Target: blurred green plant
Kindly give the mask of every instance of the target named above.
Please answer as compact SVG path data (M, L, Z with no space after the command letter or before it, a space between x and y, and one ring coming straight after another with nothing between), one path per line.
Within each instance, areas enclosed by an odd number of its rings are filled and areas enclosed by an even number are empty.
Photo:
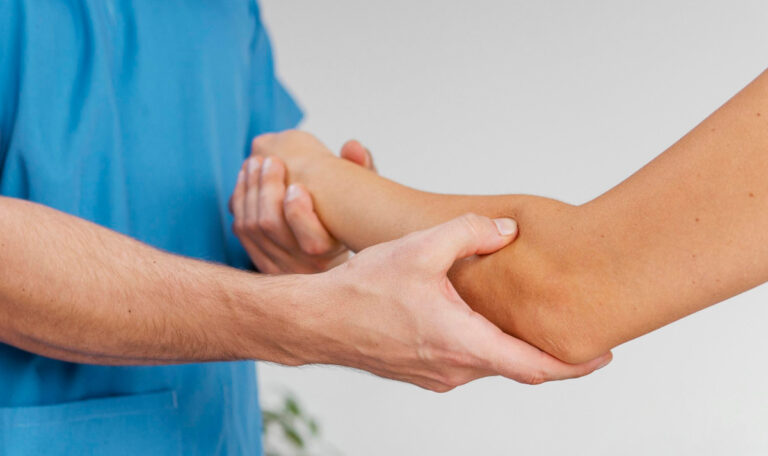
M319 453L318 447L323 446L320 430L316 419L306 414L295 395L286 391L279 402L273 407L266 407L262 410L263 420L264 450L266 456L300 456L327 455L329 451L338 454L335 450L326 449Z

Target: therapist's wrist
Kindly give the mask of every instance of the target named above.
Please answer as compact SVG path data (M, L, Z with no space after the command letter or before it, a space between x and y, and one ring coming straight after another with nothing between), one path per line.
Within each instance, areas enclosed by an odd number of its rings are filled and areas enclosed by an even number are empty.
M197 316L195 326L209 333L208 339L219 346L217 351L224 354L219 360L251 360L266 361L295 366L309 362L305 352L306 348L301 336L301 330L303 314L302 308L312 301L307 280L310 275L279 275L273 276L236 271L233 275L230 270L214 278L207 288L216 296L217 308L212 314Z
M345 305L356 301L360 298L353 295L353 287L343 279L344 275L335 271L316 274L293 275L280 277L284 282L280 285L288 294L287 304L282 306L278 320L282 320L284 329L273 340L278 342L279 346L277 353L281 364L296 366L311 364L327 364L350 365L355 348L355 344L345 329L356 324L344 312ZM281 298L285 300L286 294Z
M358 287L345 279L346 275L336 272L330 273L263 276L255 281L261 284L253 290L247 316L235 316L237 331L248 336L250 343L246 344L244 358L274 362L289 366L298 366L310 364L329 364L354 365L355 342L346 330L356 325L344 312L345 305L359 300L355 293Z
M241 318L235 317L240 333L247 334L250 341L246 349L246 358L273 362L290 366L298 366L310 364L331 364L357 367L360 363L359 345L363 342L356 330L366 325L354 320L360 316L360 307L365 305L369 294L363 285L352 280L343 266L327 272L316 274L265 276L256 281L262 283L253 298L255 303L250 310L251 315Z

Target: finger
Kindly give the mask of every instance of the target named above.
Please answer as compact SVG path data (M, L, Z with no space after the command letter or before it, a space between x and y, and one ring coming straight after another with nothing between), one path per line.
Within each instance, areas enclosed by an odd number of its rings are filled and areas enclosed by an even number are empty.
M245 182L246 190L244 205L244 213L243 224L249 235L255 234L259 229L258 219L259 189L260 172L263 160L262 157L250 157L247 161Z
M244 200L246 188L245 183L245 170L241 168L238 173L235 187L229 201L228 206L229 210L235 217L237 220L237 214L242 212L243 200Z
M269 260L269 264L276 265L278 269L274 273L292 270L290 266L295 262L293 256L283 247L275 243L270 235L267 231L278 229L272 226L268 219L270 215L264 215L262 207L266 205L269 212L269 194L266 199L262 194L262 187L261 183L263 171L267 160L257 156L247 159L246 193L244 207L244 218L242 234L253 242L253 246L249 251L252 257L258 256ZM284 229L282 229L291 240L286 242L291 250L298 248L287 225L283 221ZM278 215L282 221L282 200L284 192L284 182L278 181L283 190L276 196L280 199L275 203L278 207ZM262 264L257 264L261 270L266 272ZM271 183L267 188L267 193L271 192ZM284 165L283 169L283 177L277 179L284 179ZM257 260L262 263L267 264L266 261ZM261 254L254 253L256 249ZM266 221L262 221L264 217Z
M314 209L312 198L304 186L300 184L293 184L288 187L283 205L285 218L299 245L304 252L310 255L326 255L339 250L341 246L330 234L319 219Z
M247 237L240 238L241 242L256 268L259 272L267 274L276 274L284 272L265 252L261 250L257 244Z
M516 238L518 231L516 222L508 218L491 219L473 214L467 214L432 228L416 233L409 238L417 244L419 250L429 256L430 263L440 265L445 272L456 260L477 254L484 254L491 253L507 245Z
M283 202L286 194L285 179L286 173L284 163L275 157L267 157L263 162L259 184L258 207L258 223L261 230L269 239L284 250L293 251L297 246L296 242L283 214Z
M280 272L276 264L249 239L248 232L245 226L245 202L247 190L247 176L249 160L246 161L238 174L236 186L230 201L230 209L233 213L234 217L234 230L240 241L254 264L259 271L265 273L276 273Z
M587 362L579 364L569 364L562 361L521 340L508 335L498 330L493 344L488 344L484 350L489 356L494 370L501 375L524 383L535 384L553 380L560 380L581 377L607 365L612 360L612 354L609 352L599 357Z
M240 238L246 235L247 229L245 225L246 215L247 183L248 176L247 171L249 160L246 160L243 164L238 174L238 178L235 190L231 199L232 210L234 217L234 226L235 234Z
M348 140L342 147L340 154L341 158L345 159L352 162L369 169L375 170L372 156L369 150L356 140Z

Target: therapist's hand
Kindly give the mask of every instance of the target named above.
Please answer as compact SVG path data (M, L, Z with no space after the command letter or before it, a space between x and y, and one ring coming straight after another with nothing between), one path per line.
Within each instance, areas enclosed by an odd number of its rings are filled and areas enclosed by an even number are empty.
M517 234L517 225L510 219L492 219L469 214L435 227L365 249L347 262L325 273L306 277L317 282L312 285L316 296L328 296L314 302L302 320L306 324L296 336L311 341L314 348L300 363L330 363L360 368L380 376L412 383L431 390L442 392L481 377L499 375L527 384L536 384L548 381L583 376L608 363L611 358L610 352L585 364L573 365L567 364L524 342L506 334L468 306L460 297L446 276L448 270L456 260L478 254L492 253L513 241Z
M349 259L349 251L328 232L315 212L311 196L301 184L294 184L286 187L286 171L284 163L276 157L264 159L260 156L253 156L246 160L238 176L236 187L230 200L230 209L234 216L233 230L260 272L271 274L288 273L309 273L322 272ZM351 140L342 147L341 157L359 165L374 170L371 153L357 141ZM253 142L257 143L271 135L263 135Z

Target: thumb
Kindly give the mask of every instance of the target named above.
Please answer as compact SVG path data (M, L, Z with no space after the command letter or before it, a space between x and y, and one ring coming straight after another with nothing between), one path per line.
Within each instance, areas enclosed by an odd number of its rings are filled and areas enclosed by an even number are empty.
M373 170L375 170L370 152L357 140L348 140L342 147L340 154L341 158L352 162L360 166Z
M507 245L515 239L518 233L517 223L512 218L501 218L493 219L473 214L467 214L421 232L414 239L420 246L423 252L427 252L430 260L446 271L451 267L456 260L478 254L488 254L496 251Z

